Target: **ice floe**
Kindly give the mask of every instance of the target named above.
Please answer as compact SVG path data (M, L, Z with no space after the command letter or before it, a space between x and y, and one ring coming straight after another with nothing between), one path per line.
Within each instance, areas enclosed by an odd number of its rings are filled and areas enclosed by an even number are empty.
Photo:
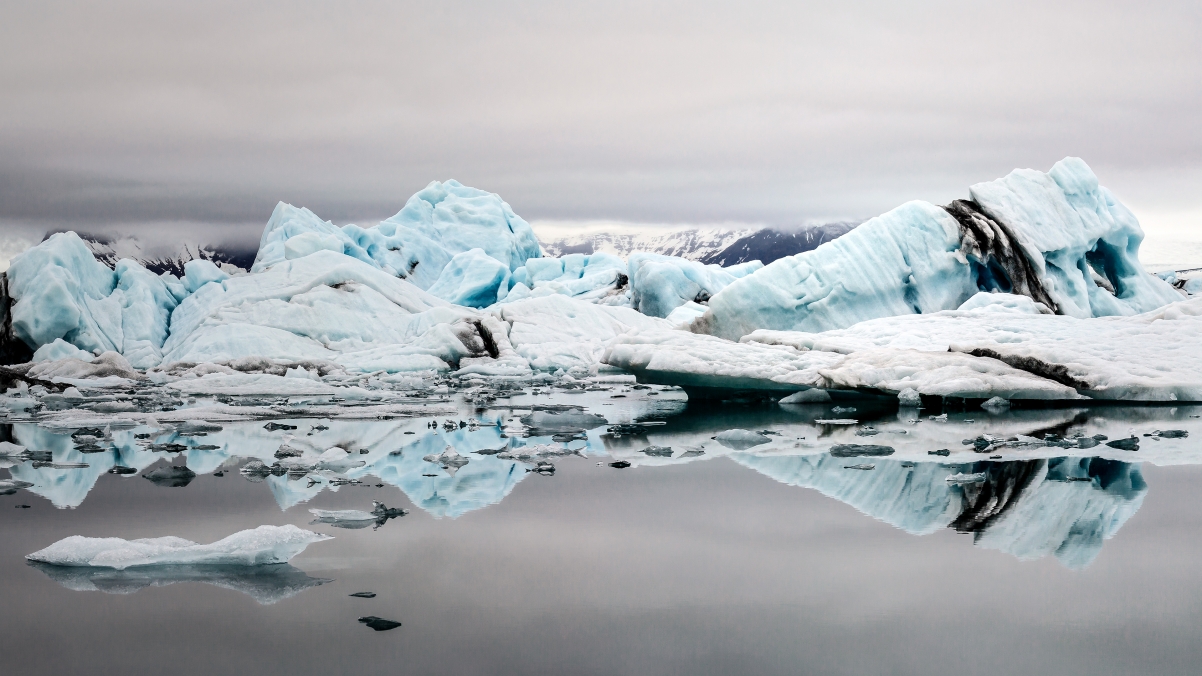
M167 537L127 540L119 538L93 538L73 535L25 557L31 561L61 566L79 566L122 569L143 566L212 564L249 566L285 563L300 553L310 544L332 538L290 525L280 526L264 525L254 529L241 531L216 542L204 545L176 537Z

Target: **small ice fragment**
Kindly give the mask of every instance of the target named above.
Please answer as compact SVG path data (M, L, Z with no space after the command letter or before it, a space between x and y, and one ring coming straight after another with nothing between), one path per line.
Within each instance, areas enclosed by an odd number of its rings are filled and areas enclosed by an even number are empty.
M875 470L875 464L857 464L855 465L844 466L844 469L861 470Z
M1139 451L1138 438L1133 436L1127 438L1114 440L1107 442L1107 446L1115 449L1129 451Z
M836 444L830 448L830 454L834 457L839 457L843 458L867 456L876 457L880 457L892 455L895 451L892 447L881 445L851 444Z
M941 456L945 457L950 455L950 449L937 449L939 450L928 451L928 455Z
M613 462L609 463L609 466L615 468L627 468L631 466L630 462L623 460Z
M859 421L855 419L815 419L813 424L822 425L853 425L858 424Z
M950 475L946 478L947 483L958 484L964 484L981 483L986 481L986 472L970 473L961 473L963 472Z
M730 429L719 433L715 438L721 445L737 450L742 450L770 442L771 440L762 434L742 429Z
M913 388L905 388L898 393L898 399L900 407L917 407L921 406L921 399L918 391Z
M401 623L373 616L365 616L358 619L359 622L376 631L387 631L402 626Z
M999 396L994 396L981 404L981 408L989 412L995 413L1004 411L1009 409L1011 405L1010 401Z
M1157 430L1153 432L1153 436L1166 439L1175 438L1184 438L1188 437L1188 432L1185 430Z
M167 487L186 487L197 475L185 466L169 466L167 467L161 467L145 472L142 476L157 485Z
M375 598L376 594L373 592L357 592L348 595L351 597L360 598L367 598L365 599Z

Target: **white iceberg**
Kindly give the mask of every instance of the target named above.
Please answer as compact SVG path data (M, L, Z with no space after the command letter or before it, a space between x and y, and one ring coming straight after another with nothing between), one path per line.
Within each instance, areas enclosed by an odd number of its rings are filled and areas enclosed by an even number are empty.
M127 540L119 538L93 538L81 536L71 536L27 556L27 560L61 566L79 566L109 568L120 570L139 566L208 564L248 566L285 563L301 552L310 544L333 538L292 526L264 526L238 532L214 543L203 545L178 537L167 537Z

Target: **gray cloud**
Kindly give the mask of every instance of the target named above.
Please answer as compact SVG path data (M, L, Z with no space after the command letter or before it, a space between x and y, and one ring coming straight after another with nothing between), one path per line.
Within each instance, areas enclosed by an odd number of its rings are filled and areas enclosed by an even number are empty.
M500 193L527 219L619 219L661 222L743 221L780 224L874 215L908 199L948 200L1015 167L1046 168L1065 155L1083 156L1120 197L1151 212L1202 210L1202 127L1196 123L1202 104L1202 10L1197 3L880 2L446 3L146 3L117 1L102 3L24 3L6 9L0 37L0 219L118 226L128 222L263 223L277 199L309 207L328 219L366 222L389 215L428 180L452 178Z

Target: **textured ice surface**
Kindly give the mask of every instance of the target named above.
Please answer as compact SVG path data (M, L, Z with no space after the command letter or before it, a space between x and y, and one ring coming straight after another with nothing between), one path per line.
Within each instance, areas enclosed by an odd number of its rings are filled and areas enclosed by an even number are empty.
M453 180L443 183L433 182L410 198L398 214L368 229L352 225L340 227L324 221L308 210L280 203L265 228L252 272L262 271L286 260L298 260L322 250L343 253L378 268L391 276L407 279L423 289L431 287L454 255L477 248L512 271L541 254L537 240L529 226L496 194L464 186Z
M980 365L1006 362L1022 369L1026 376L1072 388L1092 398L1134 401L1202 401L1202 356L1197 348L1197 337L1202 329L1202 299L1181 300L1140 316L1082 319L1064 315L1000 314L977 310L871 320L844 330L816 333L758 331L746 337L747 341L809 350L845 353L849 359L887 349L913 356L904 358L915 366L959 360ZM999 396L1005 399L1024 398L993 387L971 396ZM916 387L923 394L932 393Z
M634 329L666 329L671 326L667 321L647 316L628 308L599 305L557 294L502 304L493 310L508 327L509 340L517 354L529 362L531 368L547 371L578 369L595 372L607 341Z
M883 348L843 354L833 350L796 350L789 344L770 344L767 340L735 343L718 338L679 331L646 331L621 335L609 343L601 361L637 374L641 380L690 388L792 392L812 388L841 390L864 389L897 394L908 387L922 394L982 398L996 395L1024 399L1073 399L1079 396L1073 388L1012 367L995 359L980 359L967 354L949 352L937 353L906 349ZM783 332L764 332L756 335L796 335Z
M555 294L570 296L578 299L609 304L627 304L627 264L622 259L607 253L596 253L588 255L571 254L558 258L531 258L511 276L511 288L505 300L512 301Z
M507 265L487 255L483 249L477 248L455 255L443 269L439 277L429 289L430 294L457 305L480 308L491 305L504 298L509 289L510 270Z
M290 525L280 526L265 526L238 532L214 543L203 545L178 537L166 537L130 540L118 538L92 538L80 536L71 536L27 556L27 560L62 566L80 566L122 569L141 566L210 564L217 565L241 565L246 566L285 563L301 552L310 544L332 538Z
M679 306L691 301L706 301L738 278L745 276L763 267L758 261L725 268L715 265L706 265L683 258L641 252L630 255L627 262L632 293L633 306L641 312L653 317L666 317Z
M13 298L12 321L14 334L35 350L60 339L85 351L115 351L124 354L137 368L147 368L157 364L161 356L160 350L167 336L169 315L180 299L167 285L175 279L156 276L134 261L121 260L114 271L95 260L87 246L72 232L55 234L41 244L14 258L8 273L10 294Z
M1135 218L1104 188L1082 160L1067 157L1046 173L1019 169L1002 179L973 186L970 192L978 209L1006 230L1020 249L997 252L1004 260L984 255L976 244L970 247L958 221L946 209L922 202L911 202L871 220L846 235L815 250L779 260L731 285L710 299L711 310L696 329L734 340L758 328L816 332L844 328L868 319L956 309L978 291L1007 290L1025 280L1011 279L1006 270L1034 269L1033 293L1048 297L1060 313L1077 317L1127 315L1151 310L1179 298L1168 284L1144 271L1137 256L1142 233Z
M845 327L870 318L954 309L977 292L968 262L960 253L960 231L956 220L943 209L923 202L910 202L864 223L851 232L812 251L779 260L743 278L734 281L710 299L710 312L702 321L707 332L734 340L756 329L767 328L818 331Z

